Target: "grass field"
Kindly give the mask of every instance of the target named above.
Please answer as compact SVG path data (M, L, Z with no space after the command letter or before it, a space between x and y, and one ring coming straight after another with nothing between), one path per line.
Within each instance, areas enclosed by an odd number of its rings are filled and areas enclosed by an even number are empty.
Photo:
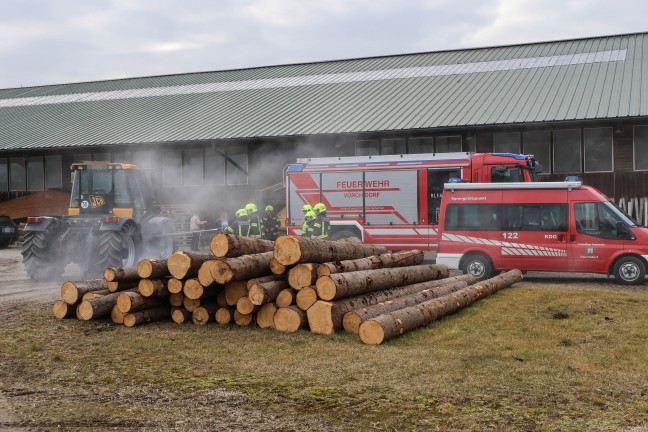
M491 296L443 320L379 346L364 346L353 336L341 333L327 338L307 333L283 334L270 330L231 327L182 325L166 322L130 329L101 322L58 321L51 317L50 304L0 305L4 323L0 329L0 391L12 408L11 418L3 425L38 429L213 430L218 427L234 430L453 430L569 431L646 430L648 426L648 288L622 288L608 281L553 280L549 282L525 281Z

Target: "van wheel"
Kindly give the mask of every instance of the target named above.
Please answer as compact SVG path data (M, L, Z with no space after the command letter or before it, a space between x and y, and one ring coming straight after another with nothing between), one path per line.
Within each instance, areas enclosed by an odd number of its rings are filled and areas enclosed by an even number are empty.
M613 273L617 283L625 285L638 285L643 283L646 273L646 267L641 259L631 256L625 256L616 261L613 268Z
M488 279L491 275L493 271L493 267L489 259L482 255L472 255L465 258L462 265L462 269L465 274L470 274L474 276L479 280L483 280Z

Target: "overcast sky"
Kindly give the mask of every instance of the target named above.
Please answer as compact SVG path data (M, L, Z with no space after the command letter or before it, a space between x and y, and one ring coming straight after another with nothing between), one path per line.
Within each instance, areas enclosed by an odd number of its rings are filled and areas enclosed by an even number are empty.
M0 88L5 88L132 77L243 68L249 67L509 44L647 31L648 2L634 0L257 0L0 0Z

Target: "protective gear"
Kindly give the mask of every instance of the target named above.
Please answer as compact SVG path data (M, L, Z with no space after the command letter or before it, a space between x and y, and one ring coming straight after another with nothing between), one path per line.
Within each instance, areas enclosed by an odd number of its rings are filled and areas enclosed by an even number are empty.
M302 229L302 236L307 237L311 237L312 233L312 224L316 217L316 216L313 210L309 210L309 211L305 213L304 224L303 222Z
M310 223L309 230L309 237L323 240L327 240L330 227L330 223L329 219L325 216L325 212L321 212L323 213L318 214L316 218Z
M248 203L245 208L249 217L250 226L249 237L256 238L261 238L263 233L263 228L262 223L257 213L257 209L256 205L252 203Z
M315 220L316 216L315 212L312 210L311 210L307 212L305 216L305 219L310 222L311 221Z
M245 209L248 213L248 215L252 215L253 213L257 212L257 208L255 204L251 203L248 203L245 207Z
M302 208L303 213L305 214L309 211L313 210L313 207L308 204L304 204Z
M235 214L237 218L232 224L227 226L223 231L230 234L235 234L241 236L250 236L251 224L248 216L246 210L240 208Z
M271 205L267 205L265 209L265 213L261 221L263 229L263 238L267 240L275 240L279 234L280 222L278 218L274 213L274 209Z
M248 214L246 210L244 209L238 209L235 214L236 218L239 218L243 216L247 216Z
M267 213L271 213L274 212L274 209L272 205L267 205L265 208L265 212Z
M326 207L322 202L318 203L313 207L313 211L317 214L320 214L327 211Z

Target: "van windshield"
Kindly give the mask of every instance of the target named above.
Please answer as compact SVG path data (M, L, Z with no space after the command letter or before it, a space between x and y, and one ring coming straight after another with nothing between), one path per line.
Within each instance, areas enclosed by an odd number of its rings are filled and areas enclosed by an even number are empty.
M631 227L636 227L641 225L624 211L624 210L614 203L610 201L604 203L617 217Z

